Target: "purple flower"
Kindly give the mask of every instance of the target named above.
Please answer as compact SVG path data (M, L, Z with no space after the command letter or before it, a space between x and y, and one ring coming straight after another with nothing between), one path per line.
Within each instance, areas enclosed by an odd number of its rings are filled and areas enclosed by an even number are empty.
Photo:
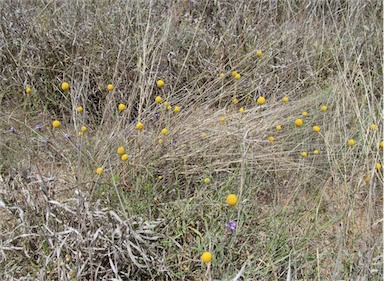
M160 114L159 113L155 113L154 116L155 119L159 119L160 118Z
M46 143L50 142L49 141L49 138L44 138L43 142L44 141Z
M9 129L10 133L15 133L15 131L14 127L12 127Z
M235 230L236 226L236 222L232 220L228 220L230 221L226 224L226 228L227 226L231 231Z
M117 116L118 119L122 119L123 117L124 116L119 116L121 115Z
M35 129L41 131L42 127L39 123L38 125L35 126Z
M67 133L66 132L65 137L66 139L70 139L70 135Z
M75 99L78 100L81 98L78 96L76 96Z
M41 111L38 115L38 117L41 117L43 114Z

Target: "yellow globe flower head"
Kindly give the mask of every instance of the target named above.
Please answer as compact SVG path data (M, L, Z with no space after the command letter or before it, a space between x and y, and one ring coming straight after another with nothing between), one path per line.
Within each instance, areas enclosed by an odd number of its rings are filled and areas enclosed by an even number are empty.
M226 200L228 204L228 205L233 206L234 206L238 203L238 199L236 195L234 194L229 194L226 199Z
M239 110L240 113L244 113L245 110L242 106Z
M60 121L56 120L52 122L52 126L55 128L60 128L61 124Z
M170 105L168 105L167 108L168 111L171 111L172 110L172 106Z
M307 157L307 152L304 151L301 153L302 157Z
M232 100L233 104L236 104L240 101L236 98L235 98Z
M163 144L163 139L160 138L158 141L159 144Z
M256 52L257 56L258 57L260 57L258 58L262 57L263 54L261 50L257 50L257 54Z
M101 175L103 172L103 168L99 167L96 169L96 174Z
M219 76L222 78L226 77L225 76L225 75L222 71Z
M84 107L80 106L78 107L77 108L77 112L79 113L83 112L83 108Z
M380 148L384 148L384 141L380 142L379 146Z
M121 160L123 161L127 161L128 159L128 155L127 154L123 154L122 156L121 154Z
M81 131L79 131L78 134L79 137L83 135L83 132Z
M126 108L127 107L123 104L119 104L118 109L120 112L124 111Z
M317 133L318 132L320 132L320 127L318 126L314 126L313 129L313 131Z
M234 78L238 73L237 71L236 71L232 71L232 73L231 73Z
M240 80L241 79L241 75L238 73L234 76L235 80Z
M284 103L288 103L289 102L289 98L285 96L285 97L282 98L282 100Z
M277 125L276 128L277 132L278 131L282 130L282 126L281 125Z
M374 131L375 130L377 129L377 125L375 124L371 124L370 126L370 130Z
M204 252L201 256L201 261L204 263L210 263L212 260L212 254L209 252Z
M326 112L327 110L327 106L323 105L322 107L321 105L321 110L322 112Z
M312 152L316 155L320 154L319 153L319 150L316 149Z
M142 131L144 127L143 123L139 122L136 124L136 129L140 131Z
M117 152L118 155L123 155L125 152L125 148L123 147L118 147Z
M180 107L178 106L176 106L175 105L174 110L176 113L180 112Z
M114 89L114 85L112 84L108 84L107 87L108 92L109 91L113 91Z
M155 99L156 104L157 103L161 103L162 101L162 100L161 96L157 96Z
M27 94L31 93L32 89L31 91L31 88L27 87L25 91Z
M349 139L348 141L348 145L351 147L355 145L355 141L353 139Z
M70 88L70 87L69 83L65 82L64 81L61 85L61 89L64 91L68 91Z
M303 113L302 111L302 116L304 117L308 116L308 112L304 111Z
M268 139L269 142L274 142L275 138L273 136L269 136Z
M203 133L202 136L203 139L205 139L209 136L205 133Z
M381 170L382 168L382 167L381 163L377 163L375 167L376 167L377 170Z
M158 80L157 82L157 86L160 88L164 87L165 83L163 80Z
M219 119L222 123L225 122L225 117L220 117L220 119Z
M82 126L81 128L81 132L83 132L83 133L87 131L87 127L86 126Z
M206 184L210 184L211 182L210 178L204 178L203 182Z
M263 97L261 96L257 99L257 103L260 105L263 105L266 101L267 100Z
M168 101L164 101L164 106L167 106L165 107L169 106L169 102Z
M297 119L295 121L295 125L298 127L300 127L304 124L303 123L302 119Z
M370 179L371 178L367 177L364 179L366 183L369 183Z
M163 135L167 135L168 134L168 130L165 128L164 127L161 131L162 136Z

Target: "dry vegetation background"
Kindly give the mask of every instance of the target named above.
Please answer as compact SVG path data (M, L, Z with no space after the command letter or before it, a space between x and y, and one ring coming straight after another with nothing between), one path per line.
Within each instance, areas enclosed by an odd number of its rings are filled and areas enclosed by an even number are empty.
M339 0L299 1L282 0L262 1L146 1L142 0L24 1L10 0L0 2L0 131L0 280L383 280L383 184L382 169L376 169L376 163L383 163L383 150L378 147L383 138L383 16L383 1L343 1ZM153 101L158 95L181 108L180 112L169 111ZM224 200L230 192L238 195L239 203L230 208ZM124 146L130 159L126 162L121 161L116 153L118 146ZM199 258L204 251L210 251L214 257L211 264L203 264ZM301 128L296 128L294 122L304 111L309 112ZM120 102L128 106L119 119L117 107ZM62 91L60 85L64 80L72 86L68 92ZM61 128L54 130L51 124L54 119L61 120ZM135 127L139 120L145 125L144 131L138 133ZM84 124L89 129L80 138L76 134ZM230 219L236 222L236 230L231 230L226 225ZM262 107L255 102L260 95L267 99ZM165 80L165 87L160 89L155 86L158 79ZM240 72L241 80L234 81L231 71ZM104 167L104 173L100 176L95 173L96 167ZM169 135L161 136L160 130L166 126ZM116 87L111 93L106 88L110 82ZM313 125L321 126L319 134L312 131ZM80 105L85 109L80 115L75 109ZM354 139L356 145L348 147L348 139ZM210 184L203 184L203 178L211 178ZM329 109L325 112L319 111L322 104ZM290 97L288 103L281 102L284 96ZM275 142L268 142L268 136L274 136ZM234 96L239 100L238 104L231 103ZM301 157L302 150L309 156Z

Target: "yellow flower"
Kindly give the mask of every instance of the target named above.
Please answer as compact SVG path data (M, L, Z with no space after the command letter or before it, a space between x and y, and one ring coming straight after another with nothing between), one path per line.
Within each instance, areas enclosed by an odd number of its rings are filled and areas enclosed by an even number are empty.
M321 105L321 111L323 112L327 111L327 106L323 105L322 107Z
M82 126L81 129L81 130L83 133L87 131L87 127L86 126Z
M159 96L158 95L155 99L156 104L157 103L161 103L162 102L162 98Z
M284 103L288 103L289 99L289 98L285 96L285 97L282 98L282 100Z
M234 194L229 194L226 199L227 202L230 206L234 206L238 203L238 199L236 195Z
M158 141L159 144L163 144L163 139L160 138Z
M168 111L171 111L172 110L172 106L170 105L168 105L167 108Z
M348 141L348 145L351 147L354 146L355 142L353 139L349 139Z
M300 127L304 124L303 123L302 119L297 119L295 121L295 125L298 127Z
M237 80L240 80L241 79L241 75L238 73L233 77Z
M219 76L222 78L226 77L225 76L225 75L222 71Z
M209 252L204 252L201 256L201 261L204 263L210 263L212 260L212 254Z
M220 121L223 122L225 122L225 117L220 117Z
M302 111L302 116L306 117L307 115L308 117L308 112L304 111L303 113Z
M114 88L113 84L108 84L107 87L108 91L113 91L114 89Z
M157 86L160 88L164 87L165 84L163 80L158 80L157 82Z
M103 168L100 167L96 169L96 174L101 175L103 172Z
M232 104L237 104L239 102L237 98L234 98L232 102L234 103Z
M123 155L125 152L125 148L123 147L118 147L117 152L118 155Z
M384 148L384 141L380 142L379 146L380 148Z
M320 154L318 153L320 152L316 149L312 152L316 155Z
M257 100L257 102L259 105L263 105L266 101L264 97L260 96Z
M83 132L81 131L79 131L78 134L79 137L83 135Z
M244 113L244 111L245 111L243 107L242 106L239 110L240 113Z
M168 134L168 130L165 128L164 127L161 131L162 136L163 135L167 135Z
M205 184L210 184L211 180L208 178L204 178L204 180L203 180Z
M234 78L238 73L237 71L236 71L232 71L232 73L231 73Z
M127 107L123 104L119 104L118 109L120 112L124 111L126 108Z
M180 107L179 106L175 106L174 109L174 111L177 112L175 113L180 112Z
M84 107L80 106L78 107L77 108L77 112L79 113L83 112L83 108Z
M313 129L314 132L319 132L320 131L320 127L318 126L314 126Z
M136 129L140 131L143 130L144 126L143 123L139 122L136 124Z
M53 121L52 125L54 128L58 128L62 125L61 124L58 120L54 120L56 121Z
M282 126L281 125L277 125L276 128L277 132L278 131L282 130Z
M257 57L259 57L259 59L262 55L263 54L261 50L258 50L257 53Z
M121 160L124 161L128 160L128 155L127 154L123 154L121 157Z
M307 153L304 151L301 153L302 157L307 157Z
M27 87L25 91L27 94L31 93L31 88Z
M61 85L62 90L64 91L68 91L70 89L70 85L66 82L63 82Z
M269 136L268 139L269 142L273 142L275 140L273 136Z
M203 133L202 136L203 139L205 139L209 136L205 133Z
M164 101L164 106L168 106L169 104L169 102L168 101Z
M376 167L377 170L381 170L382 168L382 167L381 163L377 163L375 167Z
M370 126L370 130L372 130L372 131L377 129L377 125L375 124L371 124Z
M365 180L366 183L369 183L370 179L369 177L366 177Z

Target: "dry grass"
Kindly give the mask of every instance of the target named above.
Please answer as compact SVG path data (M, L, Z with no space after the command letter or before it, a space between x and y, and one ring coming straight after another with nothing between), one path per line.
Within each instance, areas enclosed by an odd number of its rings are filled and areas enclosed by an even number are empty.
M131 1L129 5L122 1L20 1L15 0L0 4L2 43L1 47L0 128L2 133L0 152L0 279L5 280L279 280L381 280L383 276L383 173L374 166L384 160L379 144L383 140L382 27L382 3L371 1L239 1L235 5L230 1ZM177 113L153 101L157 95L182 109ZM236 207L230 208L224 200L230 192L237 194L240 200ZM203 251L212 251L214 261L210 265L201 264L200 257ZM123 163L115 151L123 145L130 158ZM72 88L64 93L59 86L65 80ZM51 124L56 118L62 122L61 128L54 130ZM262 107L255 102L260 95L268 101ZM76 135L84 124L89 129L80 138ZM226 225L230 219L236 222L236 230L230 230ZM242 79L234 81L231 71L239 71ZM138 120L146 126L142 132L135 130ZM155 86L158 79L165 80L165 87L160 89ZM303 118L303 127L295 128L294 120ZM120 114L117 109L120 102L128 108ZM96 167L104 167L103 175L95 175ZM111 93L105 88L110 82L116 87ZM165 137L160 134L162 127L170 131ZM79 104L85 108L81 114L75 112ZM355 146L349 148L347 140L355 139ZM313 133L313 125L320 126L321 132ZM290 97L288 104L281 101L284 96ZM329 109L325 112L319 111L322 104ZM377 124L377 130L369 130L372 123ZM268 136L274 136L275 142L268 142ZM27 87L32 89L31 94L24 94ZM309 155L305 158L300 155L304 150ZM207 176L212 183L202 183ZM239 104L231 103L235 96Z

